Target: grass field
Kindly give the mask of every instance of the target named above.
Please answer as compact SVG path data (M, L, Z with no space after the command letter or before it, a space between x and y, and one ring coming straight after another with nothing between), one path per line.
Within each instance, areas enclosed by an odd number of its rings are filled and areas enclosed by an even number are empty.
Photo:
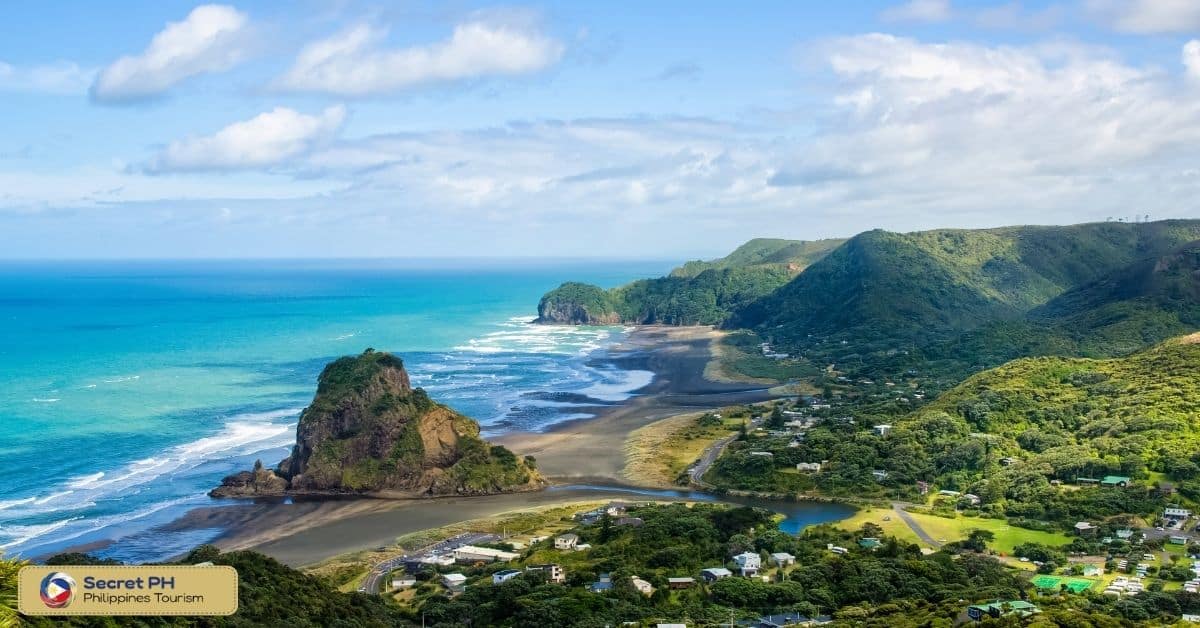
M996 537L989 545L990 548L1003 554L1011 554L1015 546L1028 542L1035 542L1052 546L1066 545L1070 543L1070 538L1062 533L1038 531L1012 526L1005 520L961 516L951 519L919 513L909 514L933 539L951 541L965 539L971 530L979 529L991 531Z
M917 536L899 517L891 508L863 508L856 512L852 517L838 521L835 525L840 528L857 532L866 523L872 523L882 528L886 536L893 536L902 541L917 544L922 544Z
M742 423L741 419L726 419L721 426L699 426L697 420L706 413L691 413L671 417L654 422L633 431L625 441L626 466L623 471L625 478L639 485L647 486L674 487L676 479L694 462L699 458L704 450L718 440L735 432Z
M1015 546L1028 542L1035 542L1053 546L1069 544L1070 540L1065 534L1039 531L1011 526L1004 520L961 516L951 519L920 513L908 513L919 526L935 540L949 542L965 539L972 529L990 530L996 537L989 545L992 549L1005 555L1010 554ZM836 523L838 527L849 530L859 530L864 523L873 523L881 527L886 535L894 536L900 540L926 546L906 523L890 508L866 508L858 511L854 516Z

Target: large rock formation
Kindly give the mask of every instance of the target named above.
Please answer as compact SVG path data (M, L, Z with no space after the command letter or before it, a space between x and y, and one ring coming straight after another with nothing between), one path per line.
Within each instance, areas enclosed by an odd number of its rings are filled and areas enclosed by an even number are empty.
M216 497L245 497L288 494L381 493L412 495L480 494L539 488L544 482L530 458L522 460L503 447L490 445L479 437L479 426L475 421L431 400L421 388L412 388L400 358L370 349L358 356L341 358L326 366L319 379L317 392L311 405L302 412L297 429L297 441L290 456L281 462L274 473L257 465L255 470L229 476L210 494Z
M538 319L534 322L543 324L594 325L613 325L622 323L622 317L616 312L606 291L594 285L575 282L567 282L543 296L538 305Z

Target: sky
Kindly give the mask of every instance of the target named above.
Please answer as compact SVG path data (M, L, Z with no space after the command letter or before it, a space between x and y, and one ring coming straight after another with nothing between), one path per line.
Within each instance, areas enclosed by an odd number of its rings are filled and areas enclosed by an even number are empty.
M757 2L551 2L524 4L316 1L223 3L11 0L0 5L0 259L424 257L690 258L719 256L751 237L838 238L873 228L896 230L1196 217L1200 188L1200 1L1184 0Z

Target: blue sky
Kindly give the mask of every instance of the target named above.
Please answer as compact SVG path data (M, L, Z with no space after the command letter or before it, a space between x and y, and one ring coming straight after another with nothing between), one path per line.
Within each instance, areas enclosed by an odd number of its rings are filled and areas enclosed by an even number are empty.
M853 3L727 2L477 4L473 3L248 2L202 5L191 3L8 2L0 15L0 258L298 257L691 257L721 254L749 237L833 238L876 227L896 230L1194 216L1200 172L1200 4L1189 0L1065 0L1057 2L894 1Z

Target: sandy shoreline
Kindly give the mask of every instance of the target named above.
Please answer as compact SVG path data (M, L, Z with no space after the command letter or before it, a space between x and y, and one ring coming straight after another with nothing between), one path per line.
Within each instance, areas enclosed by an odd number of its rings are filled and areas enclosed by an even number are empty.
M619 345L610 349L610 359L623 368L654 371L654 381L624 403L601 408L596 418L573 420L553 425L544 432L513 432L492 439L522 455L534 455L542 472L555 484L631 485L621 474L625 466L624 441L633 430L668 416L699 409L766 400L772 395L762 384L709 381L704 373L713 357L712 344L721 333L705 327L639 327ZM624 495L588 489L566 489L559 487L543 491L476 497L453 497L426 499L340 499L266 503L249 503L197 508L159 529L168 532L221 528L225 530L213 543L224 549L254 549L292 565L312 564L336 555L390 544L402 534L527 508Z

